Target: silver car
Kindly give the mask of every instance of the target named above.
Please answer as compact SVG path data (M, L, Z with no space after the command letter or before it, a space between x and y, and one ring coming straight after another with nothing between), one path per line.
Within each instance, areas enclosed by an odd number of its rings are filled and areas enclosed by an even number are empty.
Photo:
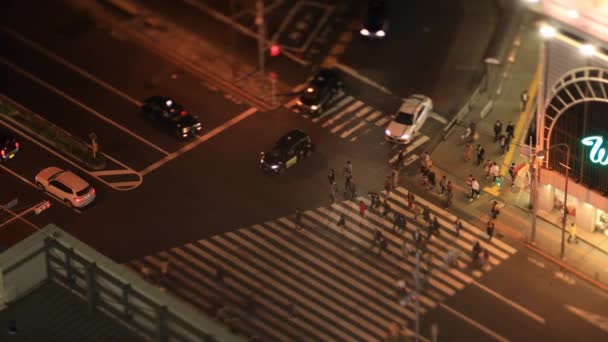
M39 172L35 177L36 185L42 190L48 192L64 202L69 207L83 207L89 204L95 199L96 195L95 189L84 180L72 172L63 170L57 167L48 167Z
M433 109L433 105L432 101L428 96L416 94L404 99L399 109L393 117L392 121L387 125L385 132L386 139L393 142L401 144L409 144L414 136L420 129L423 125Z

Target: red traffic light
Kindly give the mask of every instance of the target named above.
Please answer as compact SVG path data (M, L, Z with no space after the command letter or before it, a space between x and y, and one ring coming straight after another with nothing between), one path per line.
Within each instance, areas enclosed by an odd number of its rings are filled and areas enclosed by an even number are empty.
M280 55L280 46L277 44L272 44L270 47L269 52L271 57L275 57Z

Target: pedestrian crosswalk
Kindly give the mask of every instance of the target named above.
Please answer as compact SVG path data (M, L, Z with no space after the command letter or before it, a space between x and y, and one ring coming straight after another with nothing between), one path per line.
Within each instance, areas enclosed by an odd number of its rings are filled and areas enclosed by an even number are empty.
M294 217L285 217L218 235L173 248L129 262L127 266L136 271L151 270L153 274L160 274L163 262L169 261L170 266L165 277L154 278L164 289L189 302L208 314L214 315L236 330L263 341L310 340L335 341L376 341L386 338L390 324L398 323L404 334L411 334L415 318L415 299L399 303L398 280L405 280L411 289L415 281L416 255L402 250L404 239L413 250L413 230L420 229L424 235L426 224L415 209L408 209L407 190L399 186L387 196L392 212L385 217L380 211L370 209L361 217L358 201L370 202L361 196L356 202L346 201L303 212L300 229L296 229ZM418 197L416 207L428 207L432 217L437 217L441 233L430 238L426 244L420 268L422 288L418 296L419 312L423 315L516 253L514 248L499 239L486 240L484 231L464 221L459 236L454 232L456 216ZM473 263L470 251L477 240L492 256L483 269ZM380 254L372 250L375 230L380 230L387 240L386 249ZM408 219L404 233L393 230L394 213L401 213ZM457 256L456 264L445 261L448 254ZM343 214L346 223L343 227L337 224Z
M384 127L390 120L389 116L346 93L340 91L328 104L326 109L318 116L311 118L313 122L320 124L324 128L329 129L332 133L340 136L340 138L347 139L352 142L358 140L359 136L370 133L373 129L380 130L378 127ZM299 112L297 104L297 97L283 105L295 112Z

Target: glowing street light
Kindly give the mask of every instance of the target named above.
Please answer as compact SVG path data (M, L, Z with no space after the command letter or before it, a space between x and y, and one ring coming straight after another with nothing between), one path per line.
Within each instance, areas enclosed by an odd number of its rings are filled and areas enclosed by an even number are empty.
M550 38L554 37L557 33L557 30L552 26L545 24L540 27L539 31L542 37L546 38Z
M592 56L596 53L596 49L593 45L589 44L584 44L580 46L580 50L583 55L588 56Z

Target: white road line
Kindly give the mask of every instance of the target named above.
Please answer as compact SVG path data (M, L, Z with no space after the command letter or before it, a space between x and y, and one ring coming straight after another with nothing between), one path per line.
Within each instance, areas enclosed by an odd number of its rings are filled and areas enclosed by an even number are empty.
M322 124L322 127L327 127L331 125L336 121L348 113L349 113L363 105L364 105L362 101L356 100L356 102L332 116L331 118Z
M545 324L547 322L544 318L537 314L524 307L505 297L495 291L476 281L473 281L472 284L485 291L493 296L498 299L508 304L512 307L516 309L541 324Z
M357 112L355 116L358 118L362 118L361 117L366 115L375 110L371 107L366 105L366 106L362 108L362 109Z
M298 98L295 98L293 99L288 102L284 104L284 107L289 108L291 108L295 106L298 100Z
M147 167L143 170L138 172L143 176L155 170L161 166L174 159L184 153L192 149L198 145L206 141L241 121L258 111L259 110L253 106L242 113L236 116L210 131L206 134L200 137L196 140L183 147L177 151L167 156Z
M106 170L96 171L92 171L91 174L98 176L118 175L132 174L136 173L135 171L127 169L115 169L113 170Z
M355 115L341 123L333 127L331 130L332 133L336 133L337 132L353 121L357 119L356 114L356 112L362 109L365 106L362 102L363 106L361 107L357 107L355 110Z
M382 114L381 112L376 110L377 111L374 111L368 116L364 119L368 122L371 122L379 116L383 115Z
M419 146L425 143L430 139L428 136L424 135L418 135L418 138L408 145L404 151L404 154L407 154L411 152ZM398 153L394 155L393 155L389 161L387 162L390 164L394 163L397 159L398 157Z
M372 86L388 94L392 94L392 92L385 87L381 85L367 77L362 75L355 70L350 67L347 66L340 63L335 63L335 67L367 84Z
M430 117L438 121L443 124L447 124L448 120L442 116L437 113L433 112L431 112L430 115Z
M507 342L511 341L502 336L483 325L454 309L443 303L438 304L447 311L451 313L473 326L487 334L498 341L503 342Z
M34 42L14 31L3 26L1 29L23 43L49 57L70 69L98 84L104 88L118 95L124 99L140 107L143 103L139 100L135 99L124 92L118 89L106 82L98 78L81 68L71 63L42 46Z
M336 104L322 113L317 117L313 118L312 121L316 123L317 122L322 119L332 114L337 111L345 105L355 99L352 96L348 95L340 99L340 101Z
M403 166L408 166L414 162L418 159L419 159L419 155L415 154L410 154L404 161Z
M67 99L83 109L94 115L104 121L112 125L140 141L162 153L162 154L169 155L170 153L152 143L121 125L108 118L62 91L48 83L40 79L27 71L3 58L0 56L0 61L16 71L33 80L61 96Z
M357 125L350 129L344 132L340 135L341 138L345 138L347 137L359 129L366 125L366 123L362 121L357 124Z
M536 259L531 257L527 257L528 260L532 263L541 268L545 268L545 264L542 262Z
M37 190L40 190L37 185L33 182L22 176L5 166L1 164L0 163L0 168L4 169L7 172L16 177L25 183L29 185ZM45 191L44 194L60 203L61 204L67 207L67 205L60 199L53 195L48 192ZM79 214L83 213L79 210L75 208L70 208L72 209ZM28 222L31 226L36 227L36 229L40 229L38 227Z
M383 117L381 118L375 122L376 127L377 126L381 126L385 124L391 120L391 118L389 117Z

